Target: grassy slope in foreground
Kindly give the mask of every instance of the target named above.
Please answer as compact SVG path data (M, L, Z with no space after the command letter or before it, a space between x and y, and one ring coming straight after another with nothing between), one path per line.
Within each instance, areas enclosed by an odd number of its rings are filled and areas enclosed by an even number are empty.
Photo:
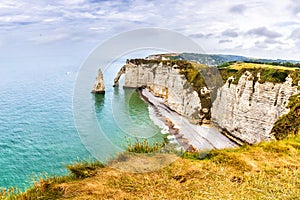
M128 173L120 171L100 165L94 165L90 167L87 165L75 165L72 169L72 173L66 177L51 178L46 180L42 180L26 192L9 198L24 199L298 199L300 195L300 137L296 136L282 141L266 142L251 146L244 146L234 149L214 150L209 153L204 160L195 160L195 155L191 153L183 156L184 158L179 158L170 165L153 172L145 173ZM146 159L146 155L141 154L124 159L124 165L130 165L133 161L141 158Z

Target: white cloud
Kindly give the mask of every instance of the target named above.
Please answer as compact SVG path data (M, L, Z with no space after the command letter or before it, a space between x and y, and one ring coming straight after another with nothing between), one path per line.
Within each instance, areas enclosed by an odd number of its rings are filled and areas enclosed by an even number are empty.
M42 20L43 22L48 23L57 22L63 20L59 17L55 17L51 18L46 18Z
M238 37L238 32L232 29L228 29L222 32L222 36L233 37Z
M10 0L12 1L1 1L0 4L0 9L11 9L20 8L22 5L23 4L22 1Z
M55 41L59 41L65 39L69 37L69 34L65 33L56 33L52 34L41 34L37 36L30 39L29 41L40 44L43 43L50 43Z
M28 22L31 18L30 16L26 15L17 15L13 16L0 16L0 21L4 23L8 23L21 22Z
M283 36L279 33L274 31L272 31L265 27L259 27L257 28L252 29L248 31L247 30L247 34L256 36L260 37L261 36L269 38L277 38Z
M218 53L230 50L231 53L238 53L258 54L260 49L268 49L270 58L278 56L278 45L285 49L284 57L299 58L295 52L300 50L296 45L297 39L297 27L299 26L297 18L299 3L295 4L296 0L290 1L276 1L270 0L249 2L245 0L217 1L194 0L188 1L170 0L162 1L158 0L124 1L120 0L112 1L80 0L49 1L43 0L39 1L27 0L5 0L0 3L0 35L5 35L13 33L12 41L18 42L23 41L33 41L41 43L52 43L58 41L63 45L64 41L94 41L96 45L101 39L117 34L121 31L131 30L135 28L154 27L166 28L178 31L196 40L207 52Z
M247 7L243 4L237 4L239 5L235 5L231 7L230 7L229 11L233 13L242 14L245 12L246 8Z
M226 43L231 43L232 41L233 40L223 39L219 41L219 44Z
M300 28L298 28L294 30L293 31L290 36L291 39L300 41Z
M63 3L63 4L68 5L72 5L81 4L87 1L83 0L64 0Z

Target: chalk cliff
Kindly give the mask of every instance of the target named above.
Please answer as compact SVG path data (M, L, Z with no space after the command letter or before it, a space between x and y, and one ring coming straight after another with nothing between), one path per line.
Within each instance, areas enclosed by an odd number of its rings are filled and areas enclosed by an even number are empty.
M105 93L105 87L103 75L101 69L99 69L98 72L98 74L96 78L96 81L93 88L92 93L100 94L101 93Z
M268 82L260 84L258 79L257 81L250 72L246 71L240 78L237 84L229 84L233 81L230 77L224 86L218 89L216 100L213 102L212 111L212 121L225 131L236 137L251 144L272 139L274 137L270 134L274 124L279 117L289 112L287 105L291 96L298 93L297 86L292 86L292 80L289 76L284 83L274 83Z
M291 96L299 93L299 86L295 85L291 77L288 75L283 83L261 82L259 73L254 76L249 71L245 71L235 82L231 76L222 87L219 86L215 95L210 103L206 102L210 99L211 86L208 90L205 84L199 84L192 80L196 80L200 78L191 71L190 66L186 67L188 63L177 62L170 60L156 60L134 59L128 61L121 69L115 79L115 86L118 86L118 81L121 75L125 73L125 80L124 87L147 87L156 96L164 98L165 104L178 113L186 117L195 124L212 123L222 130L235 138L245 142L253 144L262 141L270 140L275 137L271 133L274 124L279 117L289 112L287 105Z
M126 64L121 68L114 81L114 85L117 86L119 79L122 74L125 74L125 80L124 87L131 87L135 88L142 87L146 87L156 96L164 98L166 105L170 108L183 116L187 117L191 121L195 123L204 123L210 120L206 118L205 113L209 113L209 109L202 106L198 93L193 88L182 73L182 68L175 63L170 61L159 61L151 60L135 59L127 60ZM202 91L205 93L205 86Z

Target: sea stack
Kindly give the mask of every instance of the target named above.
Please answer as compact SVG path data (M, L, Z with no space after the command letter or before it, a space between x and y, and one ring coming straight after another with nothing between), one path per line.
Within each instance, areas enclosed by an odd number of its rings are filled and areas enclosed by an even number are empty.
M103 74L100 68L98 71L98 74L96 78L96 81L93 88L92 93L99 94L104 94L105 92L105 86L104 81Z

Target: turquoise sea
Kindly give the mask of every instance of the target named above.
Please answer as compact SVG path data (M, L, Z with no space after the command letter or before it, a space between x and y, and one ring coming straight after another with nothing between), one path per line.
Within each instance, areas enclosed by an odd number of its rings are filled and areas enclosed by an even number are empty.
M80 66L66 62L62 62L52 57L47 58L27 58L15 60L11 59L3 60L0 64L0 157L0 188L15 187L24 189L29 186L36 177L48 175L62 175L67 173L64 165L80 160L92 159L93 157L86 149L82 143L76 129L73 117L72 104L73 89L77 74ZM99 95L95 96L89 93L90 97L90 104L95 107L94 111L99 121L99 125L105 130L106 137L115 145L122 149L128 144L128 137L134 136L134 130L130 130L133 122L147 128L148 126L155 127L155 133L152 140L161 141L163 137L160 133L160 129L153 124L149 117L147 104L142 101L136 91L131 89L113 88L111 82L106 85L107 91L105 95ZM112 78L125 61L121 61L112 65L112 71L105 72L106 79ZM117 105L118 112L112 110L111 104ZM130 116L130 121L125 117L122 123L122 115ZM128 129L132 134L128 135Z

